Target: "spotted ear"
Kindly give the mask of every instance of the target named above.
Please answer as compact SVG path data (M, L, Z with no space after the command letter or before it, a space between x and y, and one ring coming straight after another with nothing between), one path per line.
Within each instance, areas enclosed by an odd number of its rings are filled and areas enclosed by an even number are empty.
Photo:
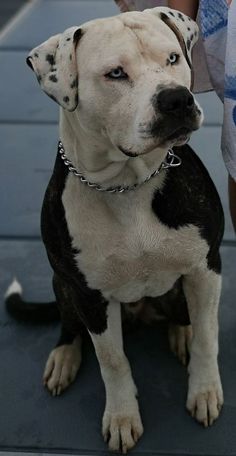
M37 47L32 50L27 58L27 63L36 74L38 81L42 88L49 96L63 107L69 111L72 111L76 109L78 102L78 74L76 58L76 46L82 34L82 30L77 27L72 27L64 31L64 33L53 36Z
M197 42L199 33L198 27L195 21L194 21L189 17L182 13L176 10L171 9L167 7L158 7L150 9L144 11L149 12L157 16L169 26L175 34L180 44L186 59L191 69L192 67L192 49L195 43Z

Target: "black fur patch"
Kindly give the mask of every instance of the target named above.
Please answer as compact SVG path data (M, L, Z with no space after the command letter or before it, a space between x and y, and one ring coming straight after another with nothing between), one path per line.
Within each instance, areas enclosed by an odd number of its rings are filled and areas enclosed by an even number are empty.
M55 83L59 82L58 81L58 79L54 74L49 76L49 80L50 80Z
M76 77L72 82L70 86L72 89L77 87L78 85L78 77Z
M67 103L69 102L69 97L67 96L66 95L63 99L64 102Z
M186 145L181 147L175 148L175 153L182 159L182 164L177 168L167 170L164 186L161 191L156 191L152 201L152 208L159 220L170 228L176 229L192 224L198 227L201 235L207 242L209 246L209 251L207 257L208 268L218 273L221 269L219 249L223 234L224 228L224 216L222 207L218 193L207 171L198 157L189 146Z
M75 105L77 106L79 101L79 97L77 93L75 96L74 102L75 100Z
M39 57L38 53L35 52L34 55L35 58L38 58Z
M85 278L78 268L75 261L75 256L80 253L74 250L71 244L71 239L69 234L65 217L65 213L62 201L62 197L68 173L67 169L58 153L52 176L45 194L42 211L41 224L42 237L46 248L49 260L57 279L57 287L60 287L60 297L59 303L62 319L62 324L73 334L80 331L82 321L88 330L96 334L101 334L107 327L107 320L106 309L108 304L99 290L90 289L87 285Z
M62 325L61 332L61 336L57 345L69 344L72 343L75 336L82 333L86 331L85 327L78 317L78 313L76 309L77 304L76 303L77 295L73 292L73 288L69 286L69 284L56 274L54 274L53 279L53 287L56 298L57 305L60 312L61 319Z
M73 39L74 44L77 44L81 37L82 37L83 33L82 29L80 28L76 30L74 34Z
M25 301L22 299L21 295L17 293L14 293L6 298L6 304L7 310L10 315L17 320L22 322L26 324L36 325L41 324L51 323L60 319L60 315L57 307L55 302L41 303Z
M179 12L178 15L178 16L184 23L185 19L184 16Z
M168 18L168 16L164 13L161 12L160 15L161 20L163 20L165 22Z
M56 346L57 347L64 345L68 345L72 344L74 340L76 335L72 333L73 332L67 330L64 326L62 326L61 331L60 337Z
M32 62L32 57L27 57L26 60L27 65L34 71L34 70Z
M188 51L189 49L190 51L191 43L190 39L187 39L187 43L186 43Z
M54 56L53 54L47 54L46 57L46 61L47 61L49 62L51 66L55 65L55 61Z

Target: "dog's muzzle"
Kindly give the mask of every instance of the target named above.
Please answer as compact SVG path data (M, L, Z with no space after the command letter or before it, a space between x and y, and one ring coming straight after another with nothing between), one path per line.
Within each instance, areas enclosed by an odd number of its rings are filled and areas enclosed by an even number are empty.
M154 120L151 126L150 131L152 135L160 138L162 142L171 141L182 139L184 143L194 130L198 129L200 125L200 119L201 113L195 103L194 97L186 87L182 86L178 86L174 88L166 88L155 94L152 99L153 108L158 117L158 120Z

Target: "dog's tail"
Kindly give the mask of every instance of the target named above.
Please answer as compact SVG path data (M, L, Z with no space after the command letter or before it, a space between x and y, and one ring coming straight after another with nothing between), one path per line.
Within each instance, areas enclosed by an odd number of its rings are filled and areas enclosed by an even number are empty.
M27 302L22 299L22 295L23 291L21 286L19 282L15 278L8 288L5 294L5 301L7 310L10 315L17 320L26 323L38 324L49 323L60 320L60 316L59 311L57 307L56 302L40 303L34 302Z

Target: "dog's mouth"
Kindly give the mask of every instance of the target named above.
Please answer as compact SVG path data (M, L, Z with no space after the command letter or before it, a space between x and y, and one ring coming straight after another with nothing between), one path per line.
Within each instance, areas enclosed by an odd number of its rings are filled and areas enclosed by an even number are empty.
M198 130L202 122L201 117L201 112L196 105L190 114L188 116L185 112L184 115L179 117L179 118L173 115L166 115L157 121L154 118L154 121L150 123L146 132L155 138L159 139L161 145L168 143L173 143L173 145L183 144L188 141L191 135L194 131Z
M118 148L122 153L128 157L130 157L134 158L138 156L140 154L135 153L137 152L132 152L128 150L123 148L123 147L119 145Z
M158 141L158 144L153 145L146 150L139 153L126 149L120 145L119 144L118 148L122 153L128 157L134 158L140 156L145 155L157 147L161 147L165 145L167 143L172 143L176 145L182 145L186 143L189 139L193 131L194 130L189 128L183 127L179 127L181 128L177 128L164 138L161 138L161 141Z
M170 128L165 125L161 122L157 125L152 125L152 129L146 130L146 139L154 138L154 144L153 142L146 148L140 152L134 151L129 148L125 148L118 144L118 148L125 156L133 158L145 155L152 151L155 148L168 146L171 147L175 145L178 146L186 144L189 140L192 133L197 130L200 126L197 121L188 121L185 126L182 125L175 128ZM160 135L160 131L163 133Z
M190 121L185 122L185 125L178 125L174 128L167 127L162 124L158 129L158 130L160 130L155 132L154 136L159 136L160 143L159 144L163 145L169 143L173 145L182 145L186 143L190 138L191 134L195 131L199 129L200 125L198 121L197 120L192 122ZM161 130L161 135L158 134Z
M191 135L194 130L186 127L180 127L175 130L169 135L164 139L164 142L173 142L177 145L182 145L189 141Z
M189 128L183 127L181 127L176 129L165 139L172 141L170 140L179 139L180 139L184 138L189 137L193 130L192 130Z

